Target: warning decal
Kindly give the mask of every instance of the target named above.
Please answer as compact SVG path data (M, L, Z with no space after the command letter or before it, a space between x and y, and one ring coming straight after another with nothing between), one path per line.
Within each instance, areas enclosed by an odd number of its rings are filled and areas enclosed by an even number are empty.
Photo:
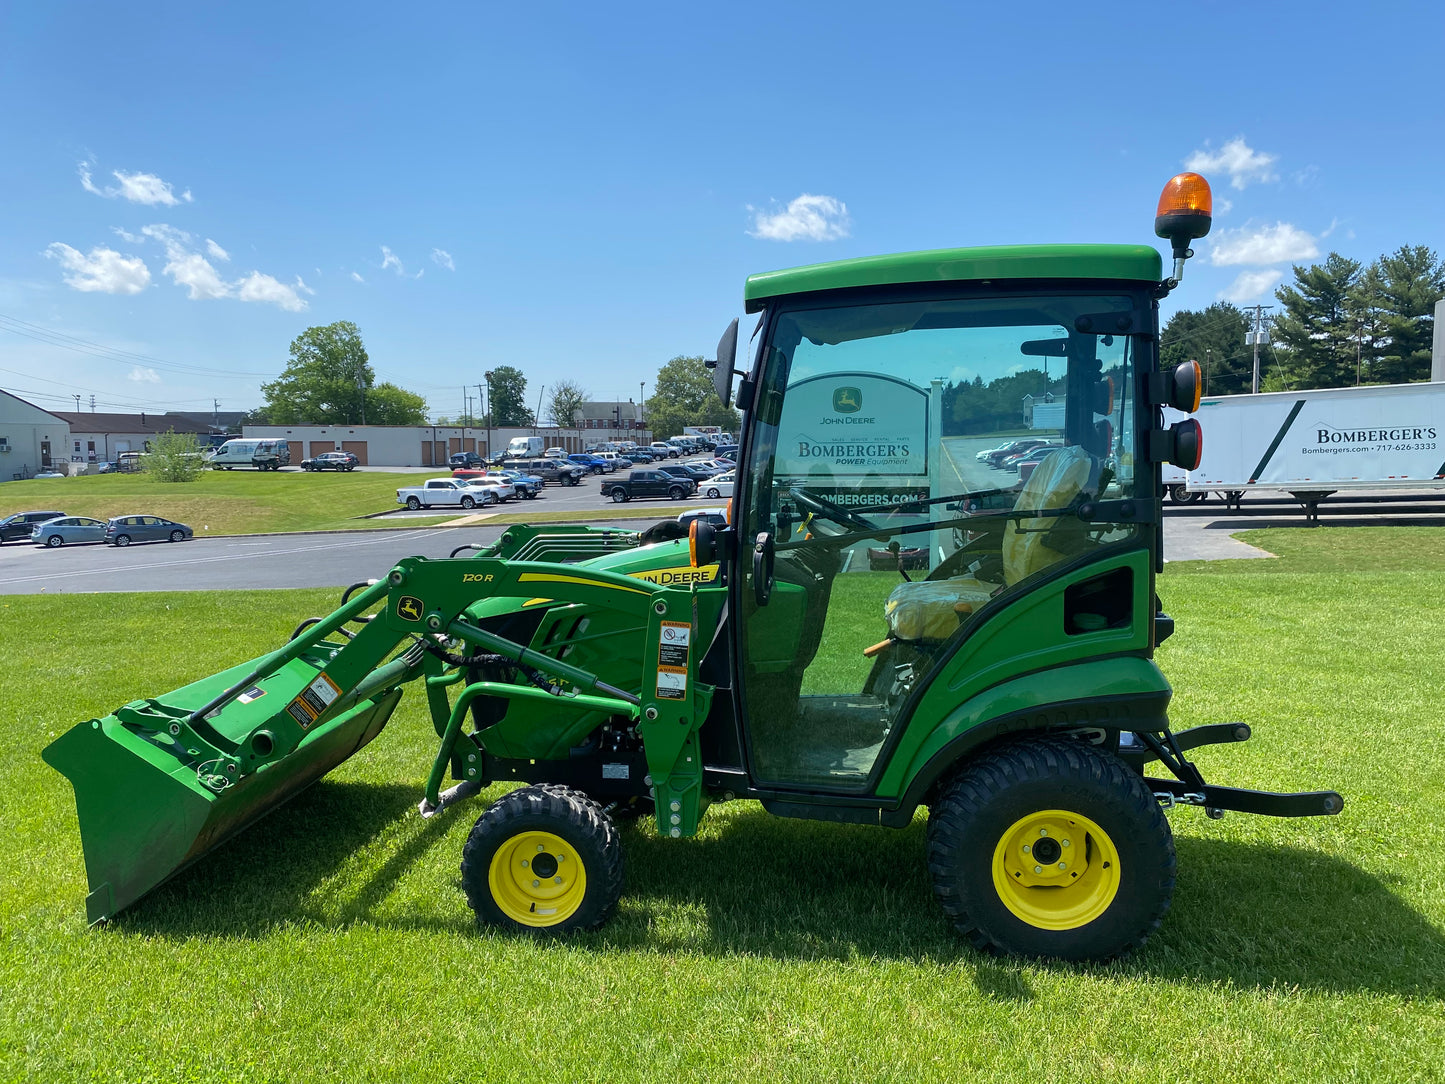
M669 699L685 699L686 694L691 627L689 623L665 621L660 626L657 687L657 697Z
M317 717L339 696L340 689L333 681L324 674L319 674L315 680L303 691L300 698L311 708Z

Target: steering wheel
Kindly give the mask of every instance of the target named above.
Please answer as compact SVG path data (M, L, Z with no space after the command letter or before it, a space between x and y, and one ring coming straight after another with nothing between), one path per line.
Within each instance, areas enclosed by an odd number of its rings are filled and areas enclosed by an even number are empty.
M790 487L788 493L803 509L840 525L875 534L881 529L878 525L859 515L813 494L807 490L797 487Z

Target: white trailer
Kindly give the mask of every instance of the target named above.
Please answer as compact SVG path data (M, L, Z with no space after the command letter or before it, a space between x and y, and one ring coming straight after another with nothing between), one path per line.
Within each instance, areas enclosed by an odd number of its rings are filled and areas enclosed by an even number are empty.
M1174 500L1202 499L1209 493L1221 493L1234 504L1250 491L1286 491L1310 506L1335 491L1445 488L1445 382L1418 383L1205 398L1195 415L1203 430L1203 454L1199 468L1186 473L1166 467L1164 482Z

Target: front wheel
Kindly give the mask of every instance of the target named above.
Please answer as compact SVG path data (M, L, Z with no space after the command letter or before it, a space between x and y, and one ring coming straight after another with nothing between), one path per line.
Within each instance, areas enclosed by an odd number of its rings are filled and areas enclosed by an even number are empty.
M418 497L414 496L409 496L406 501L406 507L410 510L417 510L421 508L421 503Z
M461 865L461 883L479 924L503 927L538 935L551 935L600 927L614 911L624 886L620 834L596 802L579 792L558 785L532 785L510 792L493 804L476 822L465 845Z
M181 542L185 539L185 535L183 531L176 529L169 533L169 541L173 543L177 543Z
M131 540L130 536L123 534L118 534L114 540L114 544L118 547L125 547L131 545Z
M613 489L611 493L612 500L616 503L625 503L628 499L628 495L625 489L619 487Z
M460 502L462 508L469 510L475 508L475 500L470 496L464 496Z
M926 852L935 894L954 927L981 950L1068 960L1107 960L1141 946L1169 909L1175 878L1175 851L1169 826L1144 779L1109 753L1076 741L1037 740L1006 747L971 761L943 791L931 808Z

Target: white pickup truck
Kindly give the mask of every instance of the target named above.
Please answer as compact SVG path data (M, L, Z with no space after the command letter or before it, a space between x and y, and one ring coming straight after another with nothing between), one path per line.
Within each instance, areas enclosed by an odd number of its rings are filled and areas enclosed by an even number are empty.
M451 478L428 479L422 486L397 489L397 503L414 510L426 507L455 506L468 509L493 503L497 498L489 487L469 485L466 480Z

